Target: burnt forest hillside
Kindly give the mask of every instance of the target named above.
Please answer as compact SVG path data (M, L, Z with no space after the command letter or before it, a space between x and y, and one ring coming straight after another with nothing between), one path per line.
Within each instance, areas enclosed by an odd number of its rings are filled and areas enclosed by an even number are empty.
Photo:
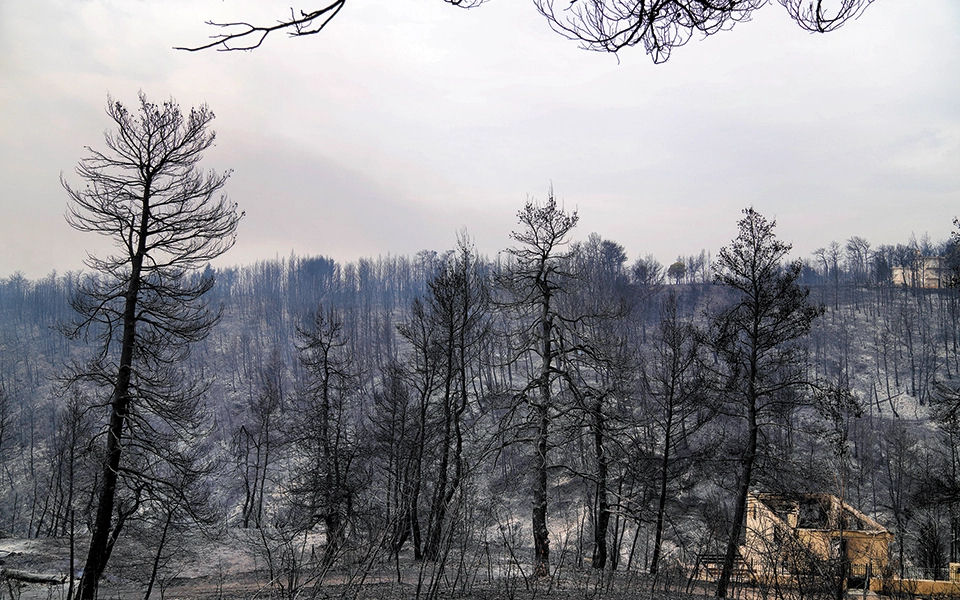
M555 238L546 244L534 213L522 218L512 246L495 257L478 256L467 238L452 250L364 259L346 264L322 257L289 257L188 275L215 284L204 298L220 319L209 335L162 362L145 351L135 359L152 366L134 374L138 403L131 413L117 492L116 554L127 557L108 571L140 594L193 570L223 574L222 547L244 546L255 588L292 596L298 591L408 577L425 596L444 597L486 585L528 591L540 576L605 570L691 580L705 557L724 558L743 518L740 500L752 493L833 494L893 532L889 569L935 575L960 556L960 479L956 438L960 433L960 288L955 287L956 240L876 246L856 236L791 263L770 222L768 236L750 248L742 236L714 257L702 252L663 266L652 257L628 258L619 243L575 230L576 217L549 206ZM74 304L91 273L52 274L36 281L15 275L0 280L0 539L75 539L77 571L96 507L110 390L99 374L118 360L102 342L118 335L108 320L78 330ZM743 287L743 258L769 250L772 267ZM926 257L940 257L932 286L925 285ZM769 302L751 339L748 313ZM753 363L743 349L751 347L763 357ZM64 559L45 570L69 572Z

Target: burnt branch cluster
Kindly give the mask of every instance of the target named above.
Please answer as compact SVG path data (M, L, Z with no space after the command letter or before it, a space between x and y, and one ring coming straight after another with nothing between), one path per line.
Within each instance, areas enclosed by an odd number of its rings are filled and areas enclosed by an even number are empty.
M755 11L769 4L771 0L656 0L640 2L620 0L575 0L571 2L550 0L534 0L537 8L556 32L579 43L584 49L605 52L617 52L627 47L641 46L656 64L668 60L673 49L683 46L696 37L706 37L731 28L738 23L750 20ZM828 32L859 16L872 0L839 0L835 3L821 0L778 0L797 24L808 31Z
M755 12L773 0L571 0L533 0L534 5L555 32L578 43L586 50L615 53L627 48L640 45L656 64L668 60L674 48L683 46L696 37L707 37L750 19ZM325 29L344 7L346 0L337 0L311 10L291 10L289 16L269 25L255 24L247 22L206 22L222 32L210 36L211 40L205 44L176 48L191 51L214 49L219 51L252 50L260 47L271 33L282 30L292 37L314 35ZM873 0L777 0L786 10L791 19L807 31L824 33L831 31L860 16ZM449 4L463 8L474 8L487 0L443 0Z
M323 31L345 6L347 0L335 0L323 6L310 10L297 9L291 8L289 17L285 17L270 25L260 25L244 21L230 22L206 21L208 25L222 32L210 36L210 42L195 46L177 46L177 50L196 51L211 49L219 51L249 51L260 47L269 35L277 31L282 31L291 37L297 37L314 35ZM449 4L463 8L470 8L478 6L488 0L443 0Z

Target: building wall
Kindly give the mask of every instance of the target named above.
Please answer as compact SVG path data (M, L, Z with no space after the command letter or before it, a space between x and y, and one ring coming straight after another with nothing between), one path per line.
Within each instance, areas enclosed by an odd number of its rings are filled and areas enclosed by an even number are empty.
M781 515L776 514L761 498L751 495L748 499L745 539L740 553L758 576L779 575L802 572L810 568L814 563L831 559L838 556L842 537L846 551L846 557L851 567L861 571L869 564L874 573L880 573L887 565L889 548L893 535L872 519L853 508L844 506L844 517L849 521L859 523L858 530L850 529L822 528L818 529L798 527L799 506L792 510L783 510L785 505L780 505ZM832 496L823 495L808 497L827 505L831 523L837 524L840 518L840 502Z
M949 272L942 257L923 257L916 268L894 267L892 271L892 281L894 285L932 289L947 287L949 280Z
M878 573L888 564L888 549L893 536L889 533L881 532L843 531L842 536L846 543L846 559L851 566L858 567L864 567L868 564L872 565L873 572ZM841 531L837 530L809 530L801 529L796 531L798 537L805 546L809 547L818 558L825 560L836 555L836 549L839 543Z

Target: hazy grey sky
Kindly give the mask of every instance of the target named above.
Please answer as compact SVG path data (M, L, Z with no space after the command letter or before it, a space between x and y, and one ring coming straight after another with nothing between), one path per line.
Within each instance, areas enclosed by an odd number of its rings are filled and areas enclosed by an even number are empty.
M227 192L246 212L237 245L222 262L235 264L290 254L322 254L342 259L449 248L464 226L487 254L502 248L526 197L542 198L551 183L565 206L580 210L579 238L593 231L623 244L632 258L651 252L664 261L705 248L713 252L733 238L740 209L749 204L778 221L780 235L802 256L830 242L861 234L875 244L903 241L913 233L944 239L960 209L960 7L956 0L877 0L859 20L830 35L810 35L792 24L778 4L731 30L676 50L669 63L654 66L638 48L614 56L583 51L552 32L526 0L495 0L468 12L435 0L353 0L320 36L292 39L276 34L254 53L179 52L171 46L201 42L211 32L203 20L271 19L284 15L290 4L241 0L0 0L0 278L19 270L30 276L81 268L82 257L100 242L70 230L63 219L66 197L57 179L61 172L77 184L72 170L86 145L102 148L107 93L132 104L139 89L157 102L172 96L185 108L205 101L215 111L218 141L204 165L235 170Z

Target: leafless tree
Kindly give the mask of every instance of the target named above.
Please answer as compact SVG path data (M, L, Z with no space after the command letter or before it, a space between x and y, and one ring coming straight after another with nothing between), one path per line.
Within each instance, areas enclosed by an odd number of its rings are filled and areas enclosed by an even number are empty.
M432 396L442 387L443 355L440 339L442 333L435 327L429 306L418 298L411 305L410 318L398 326L398 331L410 344L410 350L404 371L409 389L415 394L414 431L414 442L410 465L412 469L404 497L408 504L407 509L409 532L412 537L415 558L419 560L423 558L422 534L420 520L420 496L424 488L428 457L428 450L432 450L435 443L435 427L430 413Z
M948 271L948 279L950 287L960 287L960 218L956 218L952 221L957 229L951 233L950 241L947 246L946 259Z
M145 487L142 507L137 515L130 518L130 527L144 547L152 550L153 555L150 560L144 600L149 600L155 587L159 584L161 591L170 575L169 564L192 554L191 542L195 543L197 531L212 539L217 532L215 525L223 520L216 503L211 502L210 478L218 463L208 459L210 444L198 444L199 449L173 463L143 464L139 469L150 477L144 480ZM151 485L150 480L163 481L163 485Z
M12 403L7 394L5 386L0 381L0 461L5 465L7 464L5 455L9 441L9 432L11 431L13 422L12 413ZM2 484L6 468L0 472L0 484Z
M803 351L797 342L809 332L813 320L822 313L822 308L808 302L809 290L797 284L801 269L800 262L782 264L792 246L777 239L774 230L775 222L767 220L753 209L748 207L738 225L739 233L732 244L721 249L715 271L716 283L725 286L735 294L733 303L714 318L712 344L724 368L721 374L722 390L732 414L745 422L747 438L743 444L733 523L717 588L717 597L726 597L741 532L745 522L747 499L751 484L764 421L770 410L781 410L784 402L796 402L795 389L806 382L803 366Z
M678 299L672 292L661 304L660 321L652 345L651 352L642 372L642 385L651 405L653 427L658 431L661 442L657 475L657 487L654 540L649 570L652 575L658 573L669 499L676 496L673 492L682 483L684 471L689 469L692 460L705 458L695 450L694 436L714 415L706 396L703 370L701 364L701 336L691 323L684 321L678 312Z
M865 283L868 270L868 265L870 253L870 242L860 236L852 236L847 242L845 246L846 258L847 264L853 278L859 284Z
M66 536L72 533L75 512L82 490L91 488L94 468L90 443L94 430L94 419L89 408L89 402L75 391L69 393L54 415L52 438L49 443L52 456L50 461L47 488L43 494L42 509L34 524L35 536Z
M284 402L284 366L278 350L274 348L267 362L257 373L258 385L251 390L246 409L245 422L235 429L232 441L236 469L243 486L244 497L241 509L241 527L261 527L264 513L264 501L267 494L268 474L277 458L277 448L281 446L278 423Z
M440 557L442 532L448 528L448 512L468 470L464 449L465 414L470 406L477 408L475 395L468 383L474 380L471 370L479 363L479 349L489 332L489 290L487 278L478 257L465 236L461 236L456 254L443 265L430 283L430 308L435 327L438 331L437 341L443 366L439 384L440 406L439 438L436 446L439 454L430 507L424 556L432 561Z
M612 536L615 549L619 532L613 518L616 505L616 490L622 480L624 450L617 433L623 429L624 414L629 412L629 387L635 371L635 351L625 318L635 306L634 300L642 295L630 284L624 269L626 255L622 246L593 232L586 241L573 244L567 260L571 276L564 283L564 292L554 299L560 323L557 333L555 371L571 399L557 413L566 417L557 429L564 432L560 442L566 448L578 448L558 466L585 481L593 532L592 567L600 570L615 565L617 559L607 560L611 555L609 541ZM581 546L585 538L582 534L577 556L582 556ZM611 520L615 528L611 536Z
M298 417L292 425L292 440L297 451L306 461L297 467L293 493L303 513L300 526L306 531L319 521L323 523L326 541L322 564L329 565L340 550L354 511L354 503L361 484L353 468L358 452L358 424L348 407L356 401L358 374L355 364L347 352L341 318L335 310L319 307L310 324L298 330L298 352L306 375L297 405Z
M534 545L535 575L548 576L550 560L549 535L547 526L548 456L551 421L558 410L559 360L562 354L574 350L564 347L560 340L562 329L572 321L559 313L557 297L564 293L564 284L571 276L564 246L569 243L569 234L578 222L577 212L569 213L558 206L552 190L544 204L529 201L517 214L521 228L510 235L517 245L506 250L515 262L500 280L505 294L504 306L516 312L519 331L516 337L520 342L516 351L519 356L534 357L533 371L526 383L518 392L518 396L531 410L532 443L533 447L532 492L533 499L532 522Z
M938 382L930 402L931 413L940 433L939 458L937 468L928 470L924 475L924 485L921 493L915 494L928 505L947 508L950 520L950 562L956 562L960 552L960 441L960 385L955 381L950 383Z
M769 4L773 0L656 0L645 2L617 0L532 0L535 7L546 19L553 30L592 51L615 52L627 47L641 46L655 63L666 62L673 49L684 45L696 36L708 36L731 28L737 23L750 20L755 11ZM221 51L257 49L272 32L282 31L293 37L313 35L322 32L346 5L346 0L333 0L310 9L290 10L290 14L269 25L244 22L206 22L218 31L208 43L176 49L194 51L214 48ZM858 17L873 0L777 0L800 27L812 32L829 32ZM470 9L483 3L487 0L442 0L452 5Z
M72 304L80 317L69 333L95 339L98 350L88 362L73 365L72 381L91 383L106 395L109 419L102 433L105 445L97 510L80 590L82 600L92 600L124 520L140 507L144 490L167 483L174 492L177 484L137 471L124 461L124 453L174 465L174 471L193 469L186 456L201 428L203 383L184 376L176 367L188 356L191 343L204 338L219 318L219 312L209 310L202 296L213 286L213 279L192 277L192 273L232 247L240 217L234 204L219 195L230 173L203 172L198 165L205 151L212 146L216 135L208 128L215 115L204 105L184 113L172 99L158 106L140 94L139 105L133 110L109 98L106 112L116 129L105 134L106 151L89 148L75 171L86 184L76 188L62 180L70 200L66 219L74 229L106 236L113 242L114 252L104 257L89 256L85 264L95 272L84 280ZM119 482L130 493L129 500L117 502Z
M419 427L418 422L419 412L403 366L395 362L385 365L381 377L381 385L374 391L369 432L371 449L378 460L378 470L382 478L378 483L384 505L383 518L379 524L386 532L383 538L395 559L411 534L413 480L416 476L416 465L419 447L418 440Z

